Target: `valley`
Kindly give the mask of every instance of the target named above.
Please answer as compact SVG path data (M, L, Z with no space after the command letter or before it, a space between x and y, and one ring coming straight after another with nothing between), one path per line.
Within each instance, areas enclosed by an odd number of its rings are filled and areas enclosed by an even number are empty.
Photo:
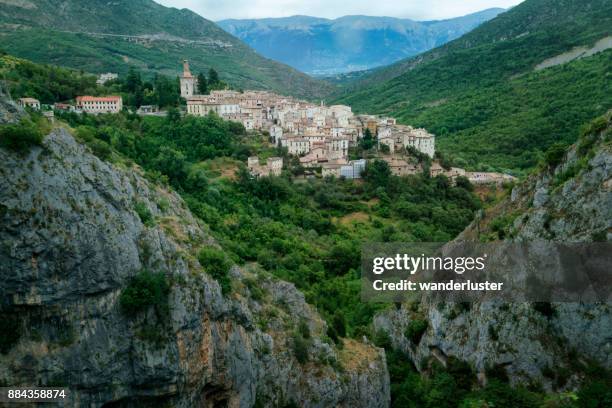
M1 387L62 387L73 397L65 406L343 408L598 408L612 405L611 317L610 303L472 301L447 303L426 294L386 303L364 300L364 246L397 243L536 243L540 241L605 246L612 240L612 53L609 47L612 5L606 0L526 0L508 10L492 9L452 20L420 22L359 17L330 20L300 16L283 19L226 20L222 28L189 10L165 7L151 1L0 1L0 370ZM368 51L350 50L363 70L317 80L295 69L345 69L351 56L308 53L291 62L278 56L297 42L312 48L321 32L348 23L347 39L356 37L354 24L382 31ZM431 37L418 41L389 34L398 25ZM604 297L609 287L603 276L591 276L593 289ZM396 54L379 47L382 37L406 47ZM280 53L271 60L256 53L258 41ZM542 263L554 261L542 252Z
M285 63L310 75L328 77L353 71L361 71L391 64L400 60L429 50L457 38L506 10L493 8L476 13L452 19L437 21L417 21L387 17L353 16L345 16L333 20L304 16L297 16L274 19L244 20L224 20L217 22L224 30L242 40L266 57Z

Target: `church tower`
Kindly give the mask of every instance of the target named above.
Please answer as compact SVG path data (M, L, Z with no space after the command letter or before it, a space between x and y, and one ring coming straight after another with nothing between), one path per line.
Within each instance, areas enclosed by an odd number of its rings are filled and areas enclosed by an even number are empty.
M189 64L187 60L183 60L183 73L180 78L181 96L185 98L193 97L192 96L197 93L197 79L191 73L189 68Z

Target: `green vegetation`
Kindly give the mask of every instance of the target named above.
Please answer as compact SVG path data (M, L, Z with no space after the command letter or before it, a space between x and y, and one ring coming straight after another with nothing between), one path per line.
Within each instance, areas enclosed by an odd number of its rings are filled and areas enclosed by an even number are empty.
M612 63L612 51L608 50L591 57L535 72L534 67L545 60L565 52L576 46L590 46L610 34L612 12L610 3L604 0L583 1L527 0L461 38L435 50L365 76L336 102L348 103L358 112L390 114L397 117L401 122L424 127L438 136L437 147L459 166L485 170L511 170L520 173L536 166L544 151L557 142L571 144L583 123L605 112L612 107L612 83L609 79Z
M544 158L545 164L552 168L553 168L560 164L564 157L568 147L566 144L560 143L554 143L546 152Z
M305 337L303 332L302 334L299 330L293 333L291 346L295 357L300 364L305 364L309 360L309 356L308 351L310 342L309 339L309 332L307 337Z
M21 318L15 313L8 313L3 311L0 315L0 333L3 333L0 336L0 354L7 354L13 346L18 342L21 336L22 328Z
M43 138L43 134L39 126L31 121L29 118L22 118L18 124L6 125L0 125L0 147L23 153L28 151L33 146L41 145Z
M0 80L6 84L11 96L15 99L23 97L32 97L38 99L44 104L49 104L73 99L79 95L98 95L96 77L92 75L87 75L82 72L49 65L42 65L8 55L0 55Z
M59 112L57 117L75 129L76 134L90 146L98 144L98 155L126 165L138 164L152 182L168 185L180 193L193 213L208 225L220 248L203 247L196 256L205 271L218 281L224 294L229 294L233 288L229 272L231 265L256 262L271 275L294 283L328 322L327 336L341 348L343 336L359 338L366 334L388 351L394 406L436 407L527 406L541 405L544 398L540 393L521 388L512 389L501 378L503 373L492 377L487 388L476 390L474 374L467 364L450 359L446 370L429 361L425 375L418 374L404 356L392 350L390 337L383 332L370 333L374 312L390 306L359 302L360 281L359 244L375 241L393 242L446 241L456 236L472 219L481 204L467 179L453 185L443 176L431 178L426 173L407 177L394 176L384 161L374 161L367 167L363 180L311 179L295 179L288 167L281 177L252 178L242 164L254 151L265 157L286 153L267 143L265 136L247 133L242 125L222 120L214 114L203 117L183 117L171 108L168 117L143 117L126 113L93 116ZM167 313L169 285L164 274L141 271L119 295L122 312L131 316L154 307L157 314ZM294 327L288 343L297 360L302 364L309 361L310 330L304 321ZM404 334L414 344L418 344L427 328L426 320L414 319ZM154 326L147 323L136 334L141 338L154 342L160 341ZM597 384L583 390L583 401L593 400L603 392ZM144 203L135 203L135 210L145 224L153 220ZM266 295L253 289L258 284L245 282L255 299ZM507 233L509 222L504 219L497 231ZM128 87L139 83L136 75L131 75ZM584 137L585 148L588 153L590 139ZM497 335L494 329L488 334Z
M418 345L420 341L428 326L428 321L419 319L411 320L406 330L405 333L406 338L410 340L413 345Z
M289 173L282 177L253 179L242 166L236 166L234 160L244 161L256 149L264 155L278 154L276 147L267 145L258 135L248 135L240 124L226 122L214 115L203 117L142 117L127 114L94 116L69 114L58 114L79 132L84 129L122 155L143 167L150 179L169 184L182 194L193 213L209 225L213 234L231 261L237 263L256 262L276 276L294 283L331 323L330 338L365 335L374 312L384 306L359 302L360 281L359 260L360 243L370 241L446 241L458 234L471 220L481 203L467 188L452 186L445 177L431 178L421 175L400 178L392 175L384 162L378 162L368 170L365 181L335 180L313 180L293 182ZM232 286L221 268L211 272L207 257L202 263L205 270L219 280L226 294ZM234 166L231 172L214 170L217 166ZM334 319L336 312L342 316Z
M3 49L11 54L37 62L60 65L95 73L116 72L125 76L131 66L146 72L147 78L156 73L175 78L180 71L180 62L187 57L194 72L207 72L211 67L219 71L222 80L238 88L247 89L268 89L303 97L318 97L331 88L328 84L313 79L287 66L262 57L250 48L209 21L192 12L164 7L150 0L123 1L110 3L94 0L86 5L78 0L63 1L61 8L52 0L37 1L35 8L25 8L16 3L4 3L0 20Z
M505 373L496 376L493 372L487 372L488 380L487 385L481 388L477 387L477 380L474 372L469 365L454 358L449 358L445 368L435 359L428 360L423 374L417 372L407 356L399 351L387 349L387 362L391 383L392 407L403 408L437 408L441 407L454 408L511 407L530 408L553 407L576 408L601 408L609 406L612 399L612 392L610 386L609 375L601 371L587 374L592 381L588 381L577 393L570 392L548 395L539 390L534 390L521 386L511 387L508 383Z
M142 223L147 226L152 226L155 224L153 215L152 214L146 204L142 202L138 202L134 205L134 209L138 215Z
M170 78L155 72L146 79L139 69L131 67L126 75L101 86L96 84L96 77L79 71L47 65L42 65L8 55L1 55L0 60L0 80L7 84L7 88L13 98L32 97L39 99L42 104L51 104L70 101L80 95L121 95L125 106L135 109L142 105L156 105L162 108L171 107L177 107L181 103L178 78ZM218 82L216 86L227 86L223 83Z
M198 260L205 270L208 273L219 282L223 293L226 294L231 291L231 282L229 276L229 272L231 265L222 251L211 247L201 249L198 255Z
M165 274L162 272L153 273L147 270L143 270L133 277L127 286L122 291L119 300L122 309L126 314L131 315L147 310L151 306L155 307L156 312L160 314L166 314L168 311L168 302L169 286Z

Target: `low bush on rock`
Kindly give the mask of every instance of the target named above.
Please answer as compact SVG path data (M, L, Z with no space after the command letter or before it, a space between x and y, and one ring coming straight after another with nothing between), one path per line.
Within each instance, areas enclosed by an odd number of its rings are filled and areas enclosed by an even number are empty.
M231 282L229 276L229 272L231 265L223 252L217 249L208 247L209 248L204 248L199 252L198 259L200 263L207 273L220 283L223 294L228 294L231 290Z
M167 313L168 309L168 302L169 286L165 274L162 272L153 273L147 270L143 270L136 275L122 292L120 296L120 304L123 312L129 315L133 315L146 310L153 305L158 313Z
M6 148L18 152L26 152L33 146L41 145L43 138L43 134L37 125L28 119L24 118L17 124L5 125L0 126L0 147Z

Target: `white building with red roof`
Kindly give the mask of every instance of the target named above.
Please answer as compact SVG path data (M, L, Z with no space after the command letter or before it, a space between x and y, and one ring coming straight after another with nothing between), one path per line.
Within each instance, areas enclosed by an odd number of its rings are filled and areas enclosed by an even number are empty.
M99 97L93 96L78 96L76 99L76 107L84 112L96 114L99 113L119 113L123 108L121 96L103 96Z

